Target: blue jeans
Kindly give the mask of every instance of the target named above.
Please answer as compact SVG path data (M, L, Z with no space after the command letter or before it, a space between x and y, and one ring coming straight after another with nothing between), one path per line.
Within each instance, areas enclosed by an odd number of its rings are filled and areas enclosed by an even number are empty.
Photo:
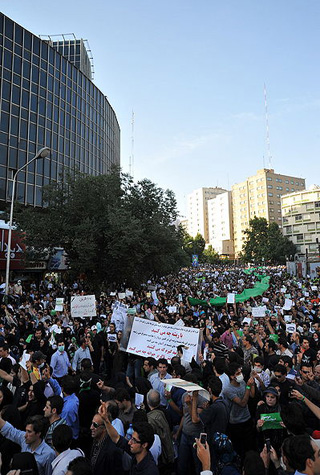
M126 376L127 376L131 379L132 379L134 375L134 379L141 377L141 370L143 362L143 360L139 358L138 359L130 360L129 359L126 371Z
M201 471L201 464L196 453L196 449L192 446L195 442L195 437L187 435L182 432L181 439L180 439L178 456L177 463L177 475L186 475L189 473L191 473L199 475ZM193 464L196 470L191 472Z

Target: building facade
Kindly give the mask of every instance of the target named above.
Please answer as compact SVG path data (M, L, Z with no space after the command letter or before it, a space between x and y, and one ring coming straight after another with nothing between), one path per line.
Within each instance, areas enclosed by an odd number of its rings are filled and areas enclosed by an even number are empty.
M297 247L297 253L299 257L307 256L311 258L320 256L319 248L320 236L320 186L313 185L308 189L300 192L296 192L286 195L281 198L282 217L282 228L283 234L291 240Z
M281 204L281 197L285 194L297 191L301 191L305 189L305 179L275 173L273 169L262 169L257 171L256 175L250 177L241 183L232 186L232 199L233 215L234 237L234 247L235 255L238 256L243 247L245 239L244 231L248 228L250 219L252 219L256 216L266 218L268 222L275 222L281 227L282 223Z
M199 232L203 237L208 245L209 241L208 210L208 201L218 195L225 192L226 190L216 187L210 187L206 188L200 188L194 191L188 195L187 200L187 210L188 232L194 238Z
M13 173L34 156L39 149L45 146L50 148L51 152L49 158L37 160L18 174L16 200L27 205L42 206L42 188L51 182L63 180L66 174L78 171L91 175L107 174L113 165L120 166L120 130L116 115L106 97L91 81L87 60L83 59L83 44L74 39L74 46L69 42L67 51L69 60L59 52L62 46L61 42L53 43L41 39L0 13L0 207L4 207L6 201L11 201ZM76 53L79 46L82 56L82 71L77 63L78 57ZM76 51L72 58L71 51Z
M232 198L231 191L227 191L217 195L215 198L208 200L208 221L209 243L219 255L224 255L233 258L234 254L233 237L233 227L232 204Z

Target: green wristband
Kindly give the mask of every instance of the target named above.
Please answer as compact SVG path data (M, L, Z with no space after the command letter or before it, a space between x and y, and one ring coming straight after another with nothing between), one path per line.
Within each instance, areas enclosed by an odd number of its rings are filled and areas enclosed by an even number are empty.
M305 400L305 396L303 396L302 401L303 403Z
M250 390L251 388L251 387L247 385L246 388L246 389Z

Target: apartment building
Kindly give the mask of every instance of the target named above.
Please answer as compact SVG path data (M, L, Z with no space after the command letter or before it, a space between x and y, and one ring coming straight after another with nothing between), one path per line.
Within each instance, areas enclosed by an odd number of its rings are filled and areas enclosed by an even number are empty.
M234 249L236 257L241 252L245 239L244 231L248 228L250 219L256 216L266 218L268 222L276 222L280 227L282 226L281 197L286 194L298 191L300 192L305 189L305 179L296 177L274 173L274 169L260 169L255 175L251 176L241 183L232 186L232 201L233 215L234 237Z
M281 199L282 218L283 234L289 238L297 247L297 253L300 257L307 255L311 257L319 256L320 228L320 186L313 185L306 190L300 192L296 192L285 195Z
M208 200L208 221L209 243L219 254L227 256L231 258L234 256L233 235L232 197L231 191L227 191L217 195L215 198Z
M199 233L201 234L207 243L209 243L208 213L208 201L218 195L227 191L227 190L217 187L210 187L206 188L200 188L195 190L187 196L187 210L188 232L193 238Z

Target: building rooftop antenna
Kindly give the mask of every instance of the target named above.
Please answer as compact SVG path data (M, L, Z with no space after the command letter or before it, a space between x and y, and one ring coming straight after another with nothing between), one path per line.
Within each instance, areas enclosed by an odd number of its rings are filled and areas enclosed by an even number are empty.
M265 112L266 132L267 155L268 161L268 166L270 170L272 167L272 159L270 147L269 125L268 115L267 98L267 93L266 86L264 83L264 94Z
M134 122L135 118L134 111L132 111L131 128L131 154L129 160L129 173L133 179L134 177Z

